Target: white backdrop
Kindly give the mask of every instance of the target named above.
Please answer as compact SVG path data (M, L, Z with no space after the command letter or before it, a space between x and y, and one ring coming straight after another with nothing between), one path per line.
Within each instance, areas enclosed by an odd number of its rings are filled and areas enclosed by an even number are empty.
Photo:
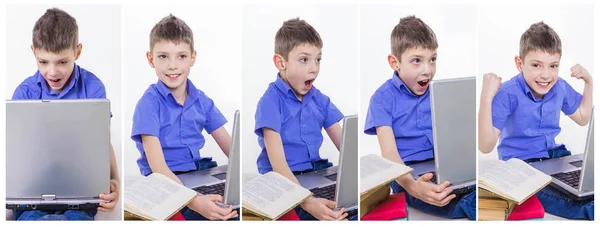
M434 6L412 5L361 5L360 10L360 106L359 124L360 146L360 156L371 154L381 154L380 147L375 135L371 136L364 133L364 125L370 98L377 89L387 80L392 78L393 72L387 61L387 56L391 53L390 46L390 35L393 29L399 22L400 18L411 15L421 18L436 34L438 41L438 53L436 73L434 80L475 76L475 42L476 38L475 27L476 9L474 5L438 5Z
M197 52L196 64L191 68L189 78L197 88L203 91L212 99L229 122L224 126L230 134L233 126L233 117L235 110L240 109L241 103L241 42L240 38L241 32L240 22L241 16L241 6L211 5L143 5L123 5L123 55L124 85L126 89L124 97L124 149L125 171L126 176L140 175L136 161L140 156L134 141L130 139L132 126L132 119L136 104L148 87L158 81L155 71L149 65L146 58L146 53L149 49L149 34L154 25L171 13L175 16L185 21L194 33L195 48ZM227 164L227 158L210 135L203 131L206 142L205 146L201 149L201 156L211 156L220 165Z
M119 168L119 173L123 171L121 164L121 145L122 141L121 124L123 117L121 113L121 57L120 53L121 45L121 7L117 5L7 5L6 16L11 22L6 25L6 41L6 52L7 60L6 75L12 75L6 77L5 92L6 98L10 99L16 87L28 77L33 75L37 69L36 61L30 47L32 43L32 31L35 23L45 12L48 8L55 7L62 9L75 18L79 27L79 41L84 46L77 64L95 74L105 84L107 97L111 102L111 110L113 114L111 121L111 141L114 147L117 161ZM121 219L121 198L115 210L109 214L100 212L96 219ZM102 15L102 21L98 19L97 15Z
M559 71L559 76L564 79L579 93L583 93L584 81L570 77L570 67L578 63L585 67L592 76L596 77L594 73L594 51L593 9L591 5L576 4L562 5L529 5L520 3L516 5L482 5L479 9L478 19L479 39L478 63L479 69L477 87L477 110L479 106L483 73L493 72L500 76L503 82L519 74L514 62L514 58L519 52L519 43L521 35L534 23L543 21L555 30L561 38L562 44L562 56ZM561 113L560 124L562 131L556 138L556 142L564 144L574 154L583 152L585 148L587 126L583 127L579 126L567 116ZM479 158L498 158L496 149L488 154L481 154Z
M260 151L256 135L253 131L255 122L254 117L258 101L270 83L276 80L277 71L272 60L274 53L274 40L276 32L280 28L284 21L296 17L305 20L315 28L323 40L323 57L319 74L315 82L315 86L328 96L344 115L357 114L358 84L358 28L357 5L249 5L244 6L243 19L243 94L242 137L243 159L242 164L243 172L257 172L256 161ZM339 153L323 129L324 142L320 150L321 157L327 158L336 165Z

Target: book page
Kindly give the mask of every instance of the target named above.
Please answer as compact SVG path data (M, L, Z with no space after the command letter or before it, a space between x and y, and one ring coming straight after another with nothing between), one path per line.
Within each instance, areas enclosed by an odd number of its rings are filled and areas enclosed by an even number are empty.
M360 164L360 189L362 194L390 180L395 179L399 177L412 171L412 168L406 166L401 164L390 161L379 155L375 154L372 154L361 157Z
M482 183L480 187L484 188L514 201L520 204L551 181L551 177L530 166L530 165L519 159L514 158L504 162L497 160L490 160L482 161L479 170L479 181Z
M247 176L242 177L247 180L244 181L242 198L244 202L250 205L247 208L256 212L261 213L271 219L275 219L289 209L294 207L307 197L311 195L310 191L296 184L278 173L272 171L260 176L249 177Z
M135 214L157 220L164 220L187 204L192 199L196 196L196 192L186 187L175 182L162 174L154 173L147 177L135 181L131 184L125 187L124 193L125 209Z

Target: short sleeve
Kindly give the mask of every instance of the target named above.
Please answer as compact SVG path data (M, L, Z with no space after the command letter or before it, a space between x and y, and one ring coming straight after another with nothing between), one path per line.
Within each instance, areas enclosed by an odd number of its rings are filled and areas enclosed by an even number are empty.
M512 113L512 111L509 94L504 89L500 89L493 99L492 104L492 125L497 129L501 131L503 129L506 122Z
M569 115L573 114L579 107L582 99L582 95L576 91L565 81L561 79L562 80L558 80L565 86L561 86L564 90L565 94L563 99L563 103L561 109L564 114Z
M133 118L132 134L131 138L135 141L141 143L141 135L145 134L148 135L154 136L158 138L160 129L159 110L159 102L156 97L150 94L146 93L138 102L136 106Z
M278 104L276 95L269 92L266 92L261 98L258 103L255 115L255 124L254 131L259 137L263 137L262 128L266 127L280 133L281 129L282 122L279 105Z
M324 128L326 129L343 119L344 115L342 113L334 104L330 99L329 97L323 94L322 93L320 99L322 99L320 103L324 103L324 109L323 107L325 118L323 125Z
M221 127L227 123L227 120L215 104L214 101L204 94L205 93L198 92L202 95L200 97L203 108L205 112L206 113L204 113L207 118L206 125L205 123L204 129L210 134L217 129Z
M393 101L392 98L388 98L382 97L384 93L379 93L382 92L378 90L373 95L370 100L368 108L367 115L365 122L365 126L364 133L371 135L376 135L376 128L382 126L392 126L392 121L391 106Z

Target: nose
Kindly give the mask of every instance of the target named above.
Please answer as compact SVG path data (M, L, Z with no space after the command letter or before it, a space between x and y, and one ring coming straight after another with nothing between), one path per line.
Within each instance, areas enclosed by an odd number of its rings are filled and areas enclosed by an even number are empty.
M314 74L318 73L320 65L315 61L311 61L311 63L309 63L309 72L310 74Z
M540 76L541 78L545 80L551 78L551 75L549 67L545 67L542 72Z
M46 72L46 76L49 77L54 77L58 75L58 67L55 67L57 66L53 64L49 64L49 65Z
M429 64L423 64L423 69L422 73L423 75L427 75L427 76L431 75L432 71L432 66Z
M169 58L167 67L169 71L170 70L176 70L178 68L177 59L178 58Z

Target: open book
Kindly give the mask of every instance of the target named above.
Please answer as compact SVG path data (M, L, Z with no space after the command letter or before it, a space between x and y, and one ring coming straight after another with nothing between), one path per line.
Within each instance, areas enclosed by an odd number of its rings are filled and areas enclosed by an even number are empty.
M478 186L489 191L500 197L520 205L521 204L530 197L549 184L553 180L550 176L539 171L520 159L513 158L506 161L495 160L495 159L480 161L479 167L478 182Z
M402 164L396 163L376 154L369 154L361 157L360 164L360 190L362 195L380 186L388 183L403 175L410 173L413 169Z
M277 219L301 203L312 195L310 191L293 182L276 172L272 171L262 175L256 173L246 174L243 175L243 182L242 195L243 201L242 205L243 209L264 219L273 220Z
M159 173L152 173L149 176L133 180L129 180L127 185L124 190L124 210L142 219L151 220L167 220L194 199L198 193L182 185Z

